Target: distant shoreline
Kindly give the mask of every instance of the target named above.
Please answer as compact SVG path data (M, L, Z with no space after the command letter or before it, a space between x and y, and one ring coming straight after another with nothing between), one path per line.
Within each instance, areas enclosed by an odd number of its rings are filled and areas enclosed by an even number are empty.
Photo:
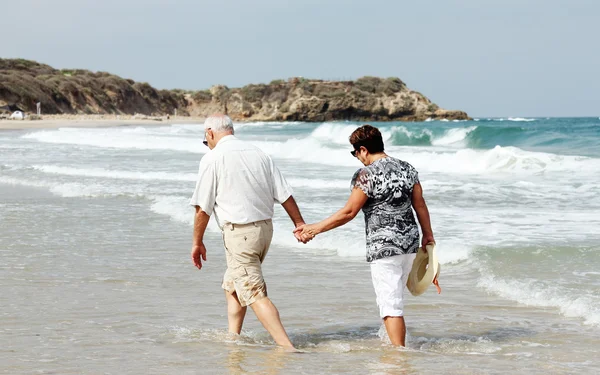
M48 129L54 129L66 127L77 127L88 128L103 127L126 126L147 126L151 125L154 126L178 124L203 124L205 118L197 117L180 116L170 117L140 117L125 115L44 115L40 120L0 120L0 130Z

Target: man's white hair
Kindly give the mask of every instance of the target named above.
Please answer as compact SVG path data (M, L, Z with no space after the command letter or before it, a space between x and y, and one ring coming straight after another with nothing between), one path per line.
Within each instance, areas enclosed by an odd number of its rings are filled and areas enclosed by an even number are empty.
M213 114L206 119L204 123L205 130L210 129L217 133L222 132L231 132L233 135L234 131L233 122L229 116L222 114Z

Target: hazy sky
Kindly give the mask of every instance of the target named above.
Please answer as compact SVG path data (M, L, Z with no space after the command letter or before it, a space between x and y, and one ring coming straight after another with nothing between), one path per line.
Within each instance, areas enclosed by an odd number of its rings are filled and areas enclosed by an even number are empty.
M0 33L3 37L0 56L32 59L59 68L80 68L105 71L151 84L159 88L205 89L216 83L233 87L295 76L328 79L353 79L366 75L400 77L411 88L423 93L443 108L464 110L473 116L600 116L600 1L596 0L318 0L118 0L3 0Z

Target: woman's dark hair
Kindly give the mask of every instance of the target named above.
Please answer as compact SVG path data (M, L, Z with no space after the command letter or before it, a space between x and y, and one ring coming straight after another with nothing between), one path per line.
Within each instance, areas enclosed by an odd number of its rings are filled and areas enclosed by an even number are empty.
M349 140L355 150L359 150L361 146L364 146L371 154L383 152L384 150L384 145L383 141L382 136L378 128L372 126L367 124L362 126L358 128L350 135Z

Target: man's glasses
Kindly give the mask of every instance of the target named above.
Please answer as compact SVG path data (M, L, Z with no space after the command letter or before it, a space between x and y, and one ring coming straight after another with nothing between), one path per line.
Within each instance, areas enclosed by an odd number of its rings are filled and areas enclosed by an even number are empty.
M212 128L209 128L205 129L205 134L204 139L202 143L206 146L208 147L208 141L206 139L206 131L211 129Z
M354 150L350 152L353 157L356 157L356 155L358 151L359 150Z

